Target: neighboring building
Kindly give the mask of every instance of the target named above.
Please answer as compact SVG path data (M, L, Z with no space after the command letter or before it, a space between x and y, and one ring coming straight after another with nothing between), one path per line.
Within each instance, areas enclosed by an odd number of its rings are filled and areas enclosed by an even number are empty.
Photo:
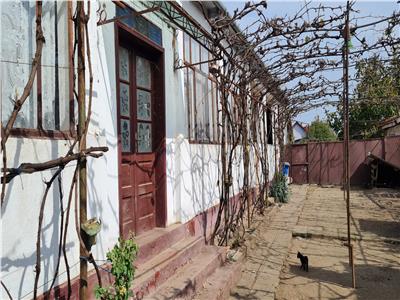
M388 136L400 136L400 116L396 116L386 119L379 124L379 127L383 130L385 134L383 135Z
M94 257L100 261L105 259L106 252L113 247L120 235L125 236L132 230L140 238L159 228L169 229L177 223L187 224L193 235L208 235L214 210L219 200L218 175L219 151L217 127L218 96L215 81L209 72L207 64L192 65L208 59L212 55L185 31L201 26L201 30L210 30L196 2L166 2L173 9L180 7L181 18L185 20L181 25L171 22L160 10L97 26L98 17L95 12L103 10L107 19L146 9L146 2L132 1L90 1L92 14L88 25L94 80L92 116L87 139L87 146L108 146L109 150L99 159L88 158L88 217L99 217L102 221L102 229L93 250ZM39 76L28 102L21 111L7 145L8 167L17 167L24 162L43 162L65 155L75 131L77 105L70 87L72 82L71 61L73 46L72 2L43 1L43 28L46 41ZM9 289L14 299L31 298L35 273L35 249L37 226L41 200L45 187L44 182L54 173L50 171L18 176L6 187L6 198L2 208L2 281ZM36 2L0 2L1 26L1 122L6 123L13 108L12 98L21 93L27 80L35 47L35 24ZM72 163L63 172L62 180L51 189L44 212L42 244L42 270L40 280L40 294L49 288L57 262L58 244L60 236L60 199L66 208L66 199L59 198L59 188L67 193L71 182L74 168ZM70 221L67 247L71 276L75 280L79 273L79 242L76 237L73 212ZM272 143L273 112L269 112L270 152L270 178L275 170L274 155L278 151ZM62 262L55 286L65 285L67 275ZM306 136L306 130L297 122L295 138L300 139ZM166 248L165 239L151 253L159 253ZM178 60L189 66L176 69ZM234 182L240 181L240 174L234 174ZM1 289L1 299L7 299L5 291ZM207 4L221 8L214 1ZM190 23L187 30L183 26Z
M308 135L309 125L306 123L295 121L293 125L292 124L293 132L293 138L294 142L298 142L308 137Z

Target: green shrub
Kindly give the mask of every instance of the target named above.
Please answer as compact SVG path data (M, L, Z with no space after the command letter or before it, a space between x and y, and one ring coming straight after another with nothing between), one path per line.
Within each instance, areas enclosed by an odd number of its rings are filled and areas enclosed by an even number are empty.
M114 285L107 287L101 287L97 286L95 290L95 296L97 299L108 300L127 300L132 296L132 292L130 289L134 276L135 269L133 263L137 256L138 250L137 244L133 240L132 238L126 240L119 238L117 243L112 250L107 253L107 259L112 263L111 273L114 277Z
M276 173L273 179L271 189L271 196L275 198L277 200L282 203L287 203L289 199L289 189L286 181L286 177L281 173Z

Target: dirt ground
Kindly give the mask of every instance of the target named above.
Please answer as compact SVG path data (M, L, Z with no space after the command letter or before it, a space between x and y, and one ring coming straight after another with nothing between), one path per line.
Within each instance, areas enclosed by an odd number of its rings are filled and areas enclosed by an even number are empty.
M302 235L296 231L307 232L311 238L305 238L297 237L293 238L290 251L281 272L279 285L275 295L275 299L391 299L400 299L400 192L388 189L356 190L351 192L352 231L355 259L356 289L351 288L351 272L348 261L348 250L343 241L338 239L346 235L345 206L343 199L343 192L338 188L329 188L311 187L305 201L298 222L293 231L295 235ZM300 263L297 257L297 250L309 257L309 272L305 272L299 268Z

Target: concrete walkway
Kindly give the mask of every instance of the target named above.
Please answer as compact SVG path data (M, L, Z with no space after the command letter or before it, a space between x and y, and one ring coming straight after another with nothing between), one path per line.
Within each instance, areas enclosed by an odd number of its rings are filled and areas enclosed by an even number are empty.
M351 224L355 261L356 289L352 289L352 277L348 259L348 249L345 242L347 235L346 204L343 198L343 191L338 187L326 187L310 186L298 221L293 230L293 238L291 244L291 248L281 272L279 286L275 292L275 299L280 300L305 299L353 299L374 300L378 299L393 300L400 300L400 190L380 189L365 190L352 188L350 200L351 208ZM308 256L309 264L309 272L305 272L299 269L299 261L297 257L297 250Z
M353 188L350 199L351 207L351 237L355 240L388 242L394 244L400 244L400 233L399 229L400 215L400 191L388 189L380 189L366 190ZM347 240L347 230L346 205L343 195L343 191L338 187L325 188L314 186L309 186L313 190L304 202L303 210L293 231L293 236L298 236L310 238L325 238L332 239Z
M291 186L291 197L289 203L276 208L270 217L261 217L256 221L255 230L246 241L248 255L243 269L241 278L236 287L232 290L230 299L274 299L275 291L279 284L279 277L283 264L286 259L291 244L292 236L292 231L297 223L308 190L313 188L303 184L303 186Z

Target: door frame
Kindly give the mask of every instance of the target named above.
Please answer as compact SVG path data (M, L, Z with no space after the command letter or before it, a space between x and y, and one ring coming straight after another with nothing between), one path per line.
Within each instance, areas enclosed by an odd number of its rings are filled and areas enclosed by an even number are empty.
M122 217L123 213L121 205L121 184L120 179L122 154L121 156L120 124L119 119L120 115L119 98L119 51L118 51L121 40L131 45L133 49L138 48L142 51L146 52L159 70L158 72L154 72L154 79L157 83L158 87L155 91L152 101L153 106L152 113L154 118L153 139L153 149L155 156L155 227L166 227L167 219L167 204L166 181L166 130L165 107L165 61L164 48L156 44L148 38L117 20L114 25L115 47L115 77L116 97L116 117L118 148L118 192L119 214L119 227L120 235L122 235Z

